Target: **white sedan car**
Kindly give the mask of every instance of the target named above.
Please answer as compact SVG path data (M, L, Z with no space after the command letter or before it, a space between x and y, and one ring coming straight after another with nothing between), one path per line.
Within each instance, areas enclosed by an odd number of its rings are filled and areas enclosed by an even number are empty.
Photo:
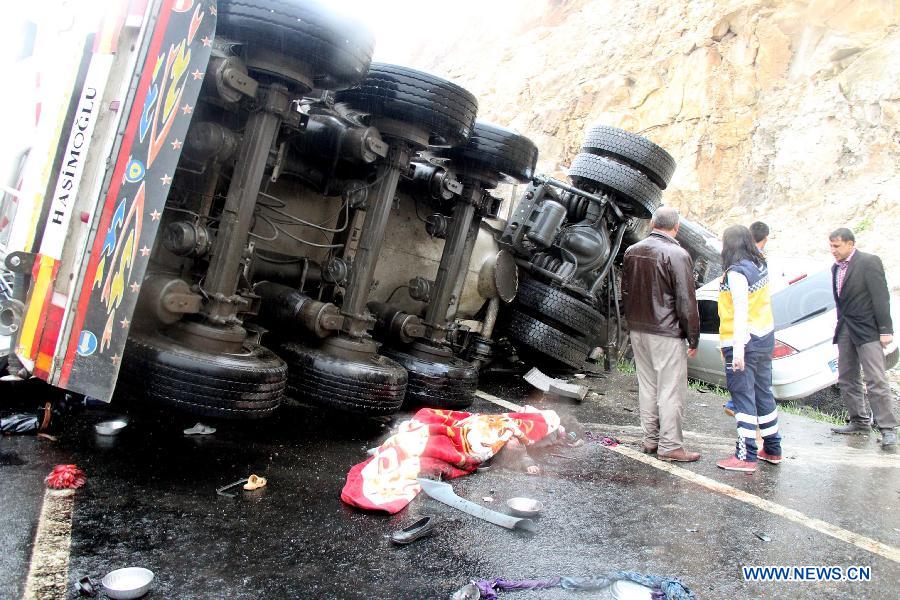
M804 397L837 383L838 348L832 342L836 319L836 310L832 290L830 266L825 263L802 260L770 262L770 285L775 326L775 347L773 353L773 392L776 399L788 400ZM700 316L700 341L697 355L688 361L688 377L725 387L724 364L720 350L718 331L719 327L718 306L719 277L696 290ZM887 368L891 368L898 363L898 348L896 342L885 348Z

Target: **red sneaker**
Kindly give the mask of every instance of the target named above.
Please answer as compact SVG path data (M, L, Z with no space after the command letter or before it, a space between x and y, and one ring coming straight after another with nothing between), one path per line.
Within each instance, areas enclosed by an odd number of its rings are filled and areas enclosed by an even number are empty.
M756 468L756 462L744 461L732 455L725 459L717 461L716 465L720 468L727 470L751 473L755 472Z
M771 455L767 453L763 450L759 450L757 454L758 459L765 461L772 464L779 464L782 460L782 455Z

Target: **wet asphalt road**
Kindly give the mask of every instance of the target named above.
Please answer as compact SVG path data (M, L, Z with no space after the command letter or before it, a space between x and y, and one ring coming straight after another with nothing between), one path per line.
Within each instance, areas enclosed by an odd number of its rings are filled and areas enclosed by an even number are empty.
M594 444L554 452L573 458L546 456L542 477L495 469L452 481L458 495L498 509L509 496L528 495L547 505L536 534L506 530L458 512L422 495L395 516L366 514L344 506L338 498L347 470L388 434L390 423L337 421L308 410L296 409L272 421L250 425L217 424L218 432L210 437L184 437L180 431L195 420L133 415L131 425L115 439L95 436L92 426L108 413L91 409L74 420L55 443L32 437L2 438L0 449L0 598L21 597L43 492L43 478L54 464L74 462L87 472L88 483L75 498L69 571L70 584L83 575L99 576L122 566L145 566L157 573L150 599L338 598L342 599L445 598L472 578L518 578L596 574L620 569L680 577L701 598L888 598L896 593L900 570L896 562L709 490ZM691 391L685 416L686 445L705 454L687 469L897 548L900 542L900 457L881 453L874 437L835 437L826 424L782 414L786 460L778 467L763 465L754 476L717 470L713 462L730 451L734 422L721 411L719 396ZM507 399L573 415L593 431L614 436L635 449L639 442L636 390L633 376L614 374L611 378L586 380L598 393L580 405L561 399L541 399L518 382L484 382L480 388ZM745 583L740 578L740 565L871 565L873 581L862 583ZM433 535L405 548L391 546L389 534L429 513L442 520ZM230 499L217 496L214 489L252 473L267 476L268 487ZM500 598L599 598L603 595L557 591L504 593ZM478 398L472 411L503 412L500 408ZM762 542L754 533L765 533L772 541Z

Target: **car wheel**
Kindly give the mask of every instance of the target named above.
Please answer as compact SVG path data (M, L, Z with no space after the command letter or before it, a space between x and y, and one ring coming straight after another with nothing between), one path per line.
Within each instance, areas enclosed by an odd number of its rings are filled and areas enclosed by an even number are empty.
M377 416L394 413L401 407L407 384L407 373L404 368L389 358L378 354L352 359L334 355L296 343L285 343L278 347L278 352L288 364L288 394L298 401L311 403L321 407L343 412Z
M481 170L498 173L509 180L523 183L531 180L535 171L538 154L538 149L530 139L506 128L478 121L467 144L452 149L444 154L458 166L466 169Z
M600 332L600 325L604 320L602 314L588 304L570 295L564 291L534 279L525 279L521 282L515 301L517 308L526 313L548 322L576 338L583 340L592 339Z
M394 360L406 369L409 377L404 406L411 407L422 406L443 409L460 409L469 407L473 403L478 381L478 372L474 365L457 358L452 358L445 362L432 361L397 350L385 349L384 354Z
M455 84L430 74L402 66L373 62L364 81L355 87L337 93L336 100L376 117L424 126L430 136L429 144L436 146L457 146L466 143L473 131L477 109L477 99L470 92Z
M128 338L122 360L119 380L132 397L146 404L151 403L170 406L196 415L229 419L256 419L270 416L280 405L286 385L287 367L279 357L261 345L245 343L242 352L235 354L207 352L190 348L159 333L133 332Z
M660 146L643 137L624 130L608 126L597 126L588 130L582 143L581 151L610 158L625 163L644 174L661 189L665 189L670 181L676 167L675 159Z
M569 176L576 185L594 185L617 196L625 204L621 209L639 218L650 218L661 203L661 189L640 172L626 165L604 157L582 152L576 155L569 169Z
M545 355L549 358L573 367L581 367L588 355L591 349L589 344L544 322L518 311L513 311L507 332L510 338L517 342Z
M375 36L358 22L339 15L324 5L308 0L301 2L278 0L221 0L218 4L217 33L228 38L270 49L309 65L313 70L314 84L321 89L339 90L355 85L366 75L374 50Z

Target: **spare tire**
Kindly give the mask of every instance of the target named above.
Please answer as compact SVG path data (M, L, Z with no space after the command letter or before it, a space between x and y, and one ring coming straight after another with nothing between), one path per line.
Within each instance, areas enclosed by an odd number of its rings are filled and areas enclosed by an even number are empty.
M300 2L287 0L219 0L218 5L217 34L237 41L270 49L309 65L313 70L313 82L320 89L338 90L353 86L365 76L374 50L374 35L361 23L338 14L323 4L310 0Z
M454 83L424 72L402 66L373 62L366 77L357 87L339 92L336 96L336 100L373 116L422 126L429 133L429 145L443 147L459 146L467 142L474 128L478 104L474 95Z
M581 151L610 158L625 163L644 174L660 188L665 189L670 181L676 167L676 163L673 157L660 146L641 136L618 128L607 126L595 126L588 130L582 143Z
M495 172L509 181L523 183L530 181L534 174L538 157L538 149L530 139L512 130L477 120L467 144L452 149L442 154L452 160L455 165L460 168Z
M640 218L650 218L661 203L661 189L640 172L626 165L610 159L587 153L578 153L569 168L569 176L576 186L594 185L614 194L624 203L621 207L623 211Z

